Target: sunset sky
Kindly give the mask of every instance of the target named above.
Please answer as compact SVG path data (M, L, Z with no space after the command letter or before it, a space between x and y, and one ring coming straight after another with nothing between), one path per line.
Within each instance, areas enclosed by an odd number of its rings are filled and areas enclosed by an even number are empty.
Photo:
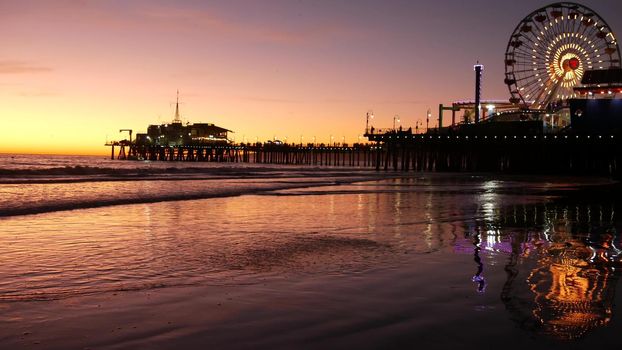
M125 138L118 130L125 127L144 133L149 125L172 120L176 89L180 90L182 118L191 122L211 122L234 131L236 141L279 138L299 142L301 134L306 141L328 142L330 135L354 143L365 128L365 112L374 110L376 127L391 127L394 115L399 115L405 128L424 118L429 107L436 117L438 104L473 98L473 65L478 59L484 66L484 98L508 99L508 93L503 81L503 55L512 30L525 15L550 1L439 0L435 1L288 0L276 1L96 1L62 0L54 1L0 0L0 152L88 154L109 154L104 141ZM616 33L622 32L622 2L618 0L581 1L602 15Z

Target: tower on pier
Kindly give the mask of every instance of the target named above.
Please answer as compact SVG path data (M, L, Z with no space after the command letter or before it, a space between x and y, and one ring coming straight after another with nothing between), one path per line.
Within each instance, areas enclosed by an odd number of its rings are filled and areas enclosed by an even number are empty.
M479 123L480 119L481 111L481 84L483 69L483 65L479 64L478 60L477 63L474 67L475 73L475 123Z

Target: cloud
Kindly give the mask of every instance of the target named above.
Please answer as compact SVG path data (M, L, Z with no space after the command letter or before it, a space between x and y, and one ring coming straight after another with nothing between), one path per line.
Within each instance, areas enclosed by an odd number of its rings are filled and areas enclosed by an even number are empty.
M147 0L140 0L129 2L118 2L75 0L61 0L44 2L36 0L7 1L0 1L0 21L13 23L20 26L24 20L33 20L43 22L53 21L57 26L73 25L85 25L91 28L110 30L158 32L187 33L195 33L242 38L250 41L286 45L297 45L339 36L350 36L350 31L340 23L325 20L321 24L301 22L256 21L257 17L251 14L242 15L239 11L230 12L219 8L200 6L194 6L188 2L180 4L175 3L163 4Z
M191 30L201 29L213 32L247 38L254 41L287 44L299 43L305 40L308 34L296 32L292 30L267 25L260 27L245 23L243 20L226 18L226 17L213 11L209 11L200 9L165 8L155 6L150 8L145 9L139 13L147 23L150 23L161 29L178 30Z
M13 60L4 60L0 62L0 74L18 74L37 73L48 72L52 71L52 68L32 63L27 61Z

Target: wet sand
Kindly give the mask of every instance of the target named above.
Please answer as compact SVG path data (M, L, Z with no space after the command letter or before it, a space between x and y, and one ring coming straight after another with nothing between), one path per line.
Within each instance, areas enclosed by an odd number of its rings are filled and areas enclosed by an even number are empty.
M260 283L248 285L181 287L88 296L49 302L43 307L38 303L14 304L3 308L4 317L14 317L17 323L10 326L11 333L3 326L2 349L132 349L213 348L244 349L269 348L361 348L365 349L419 347L440 349L460 347L470 349L489 348L522 349L526 347L540 349L584 349L585 343L560 342L537 336L525 336L524 331L508 320L503 309L485 296L471 293L473 288L466 288L459 282L464 276L433 277L435 269L452 267L433 264L416 273L395 273L379 270L352 277L334 276L303 278L286 277L266 279ZM619 339L615 332L597 332L596 345L616 344ZM609 327L619 330L620 323L615 319ZM459 298L461 306L456 308L455 298Z
M0 349L140 349L203 348L251 349L262 348L431 348L578 349L616 344L619 337L621 306L618 284L619 259L614 247L619 246L617 206L611 199L561 198L561 194L541 193L547 182L538 182L538 186L477 178L469 180L434 180L419 177L345 185L281 190L259 195L105 207L2 219L0 241L2 261L0 291ZM592 250L600 254L591 258L583 254Z

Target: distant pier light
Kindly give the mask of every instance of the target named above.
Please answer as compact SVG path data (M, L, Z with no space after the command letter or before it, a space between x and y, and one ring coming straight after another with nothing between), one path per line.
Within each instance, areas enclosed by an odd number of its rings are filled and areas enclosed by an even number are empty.
M371 133L369 131L369 120L374 118L374 116L373 111L369 110L366 114L366 124L365 133L367 134Z
M426 133L429 129L429 121L432 116L431 110L429 109L427 110L426 123Z
M399 123L401 122L400 119L399 115L395 115L393 118L393 129L396 130L396 122Z

